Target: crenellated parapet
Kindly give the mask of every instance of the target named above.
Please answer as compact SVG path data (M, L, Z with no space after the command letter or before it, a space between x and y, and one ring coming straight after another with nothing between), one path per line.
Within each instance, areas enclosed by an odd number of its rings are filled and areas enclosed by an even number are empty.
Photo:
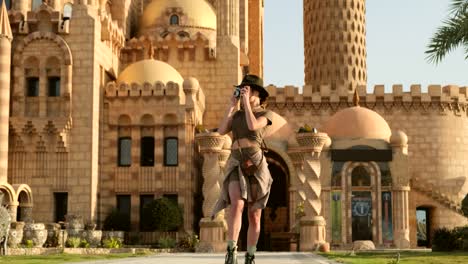
M167 98L172 99L170 98L179 97L181 101L185 98L182 87L179 86L179 84L173 82L169 82L166 84L159 82L155 84L145 83L141 85L137 83L122 83L116 84L115 82L111 82L106 86L105 95L107 98L111 98L118 97L116 98L131 97L144 97Z
M119 54L121 49L125 46L125 37L124 30L119 26L117 21L112 19L110 15L105 13L101 13L101 40L105 42L112 50L115 54Z
M197 80L193 78L189 78L184 81L183 86L171 81L165 84L159 81L153 84L147 82L143 84L133 83L130 84L125 82L118 83L112 82L108 83L105 89L105 97L109 103L116 107L128 104L133 105L136 100L142 100L143 104L150 108L157 107L167 107L167 111L172 112L177 111L181 116L180 107L184 108L184 114L187 112L191 113L190 122L196 124L201 124L203 113L205 109L205 96L203 91L200 87ZM185 120L185 117L180 117L180 120Z
M9 11L9 16L11 23L13 33L16 34L26 35L33 32L38 31L47 31L52 32L58 34L69 34L69 19L64 19L61 11L57 10L43 2L38 8L30 11L24 11L17 9L13 9Z
M468 88L454 85L440 86L442 85L429 85L426 92L422 92L421 85L411 85L409 91L405 91L402 85L393 85L391 93L385 93L385 85L375 85L372 92L368 92L366 86L358 86L357 89L360 100L360 105L372 109L380 107L386 112L399 111L417 111L421 113L437 112L441 114L445 114L452 113L459 116L467 114L467 96ZM268 102L269 108L273 110L285 110L301 112L306 110L323 111L329 111L333 112L354 105L353 100L353 94L341 89L332 92L330 86L322 85L319 93L313 93L305 85L303 93L299 93L299 88L292 86L278 87L270 85L267 89L270 95Z
M156 59L166 62L171 61L185 62L204 61L209 61L215 59L215 51L213 41L208 38L203 34L199 32L191 35L183 35L173 32L166 35L153 37L145 36L134 38L128 41L122 51L121 57L125 66L141 60L150 58L152 56Z

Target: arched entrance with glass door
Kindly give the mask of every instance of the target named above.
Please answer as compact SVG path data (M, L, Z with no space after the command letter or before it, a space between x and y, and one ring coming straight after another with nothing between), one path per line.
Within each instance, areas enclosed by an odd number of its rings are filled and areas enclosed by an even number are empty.
M392 181L389 167L387 162L333 162L331 202L332 244L347 244L359 240L370 240L379 245L389 245L393 243L392 198L391 187Z

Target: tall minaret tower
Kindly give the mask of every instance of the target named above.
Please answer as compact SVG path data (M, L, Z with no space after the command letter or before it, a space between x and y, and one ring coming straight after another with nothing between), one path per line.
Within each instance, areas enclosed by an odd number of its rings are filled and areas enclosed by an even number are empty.
M7 182L8 153L9 127L9 117L10 95L10 84L11 52L11 42L13 37L4 0L2 1L0 13L0 184Z
M263 78L264 73L263 70L263 58L264 52L263 48L264 28L264 0L248 0L248 49L248 55L250 62L250 73L255 74Z
M344 89L352 93L358 85L365 85L367 81L366 53L365 0L335 0L331 1L317 0L304 0L304 39L305 61L305 84L310 86L305 89L311 89L315 92L320 92L320 85L329 85L333 91Z

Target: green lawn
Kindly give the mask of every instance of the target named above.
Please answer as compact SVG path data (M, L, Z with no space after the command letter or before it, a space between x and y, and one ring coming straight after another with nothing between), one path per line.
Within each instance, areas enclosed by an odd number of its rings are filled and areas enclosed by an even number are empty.
M0 263L31 264L45 264L43 263L52 264L70 262L75 262L97 260L104 260L120 258L133 257L143 256L147 254L139 254L123 253L121 254L95 255L75 255L69 254L49 255L27 256L0 256Z
M468 263L468 252L400 252L400 264L440 264L464 264ZM321 255L323 256L341 263L358 264L390 264L395 258L396 254L395 252L387 253L358 253L354 256L350 256L349 253L339 252L322 253Z

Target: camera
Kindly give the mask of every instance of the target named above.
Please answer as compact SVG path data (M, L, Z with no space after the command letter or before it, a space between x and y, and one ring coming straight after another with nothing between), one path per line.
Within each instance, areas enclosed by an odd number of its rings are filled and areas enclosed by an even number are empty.
M233 97L240 98L241 94L241 88L243 87L238 86L237 85L233 94L235 96Z

